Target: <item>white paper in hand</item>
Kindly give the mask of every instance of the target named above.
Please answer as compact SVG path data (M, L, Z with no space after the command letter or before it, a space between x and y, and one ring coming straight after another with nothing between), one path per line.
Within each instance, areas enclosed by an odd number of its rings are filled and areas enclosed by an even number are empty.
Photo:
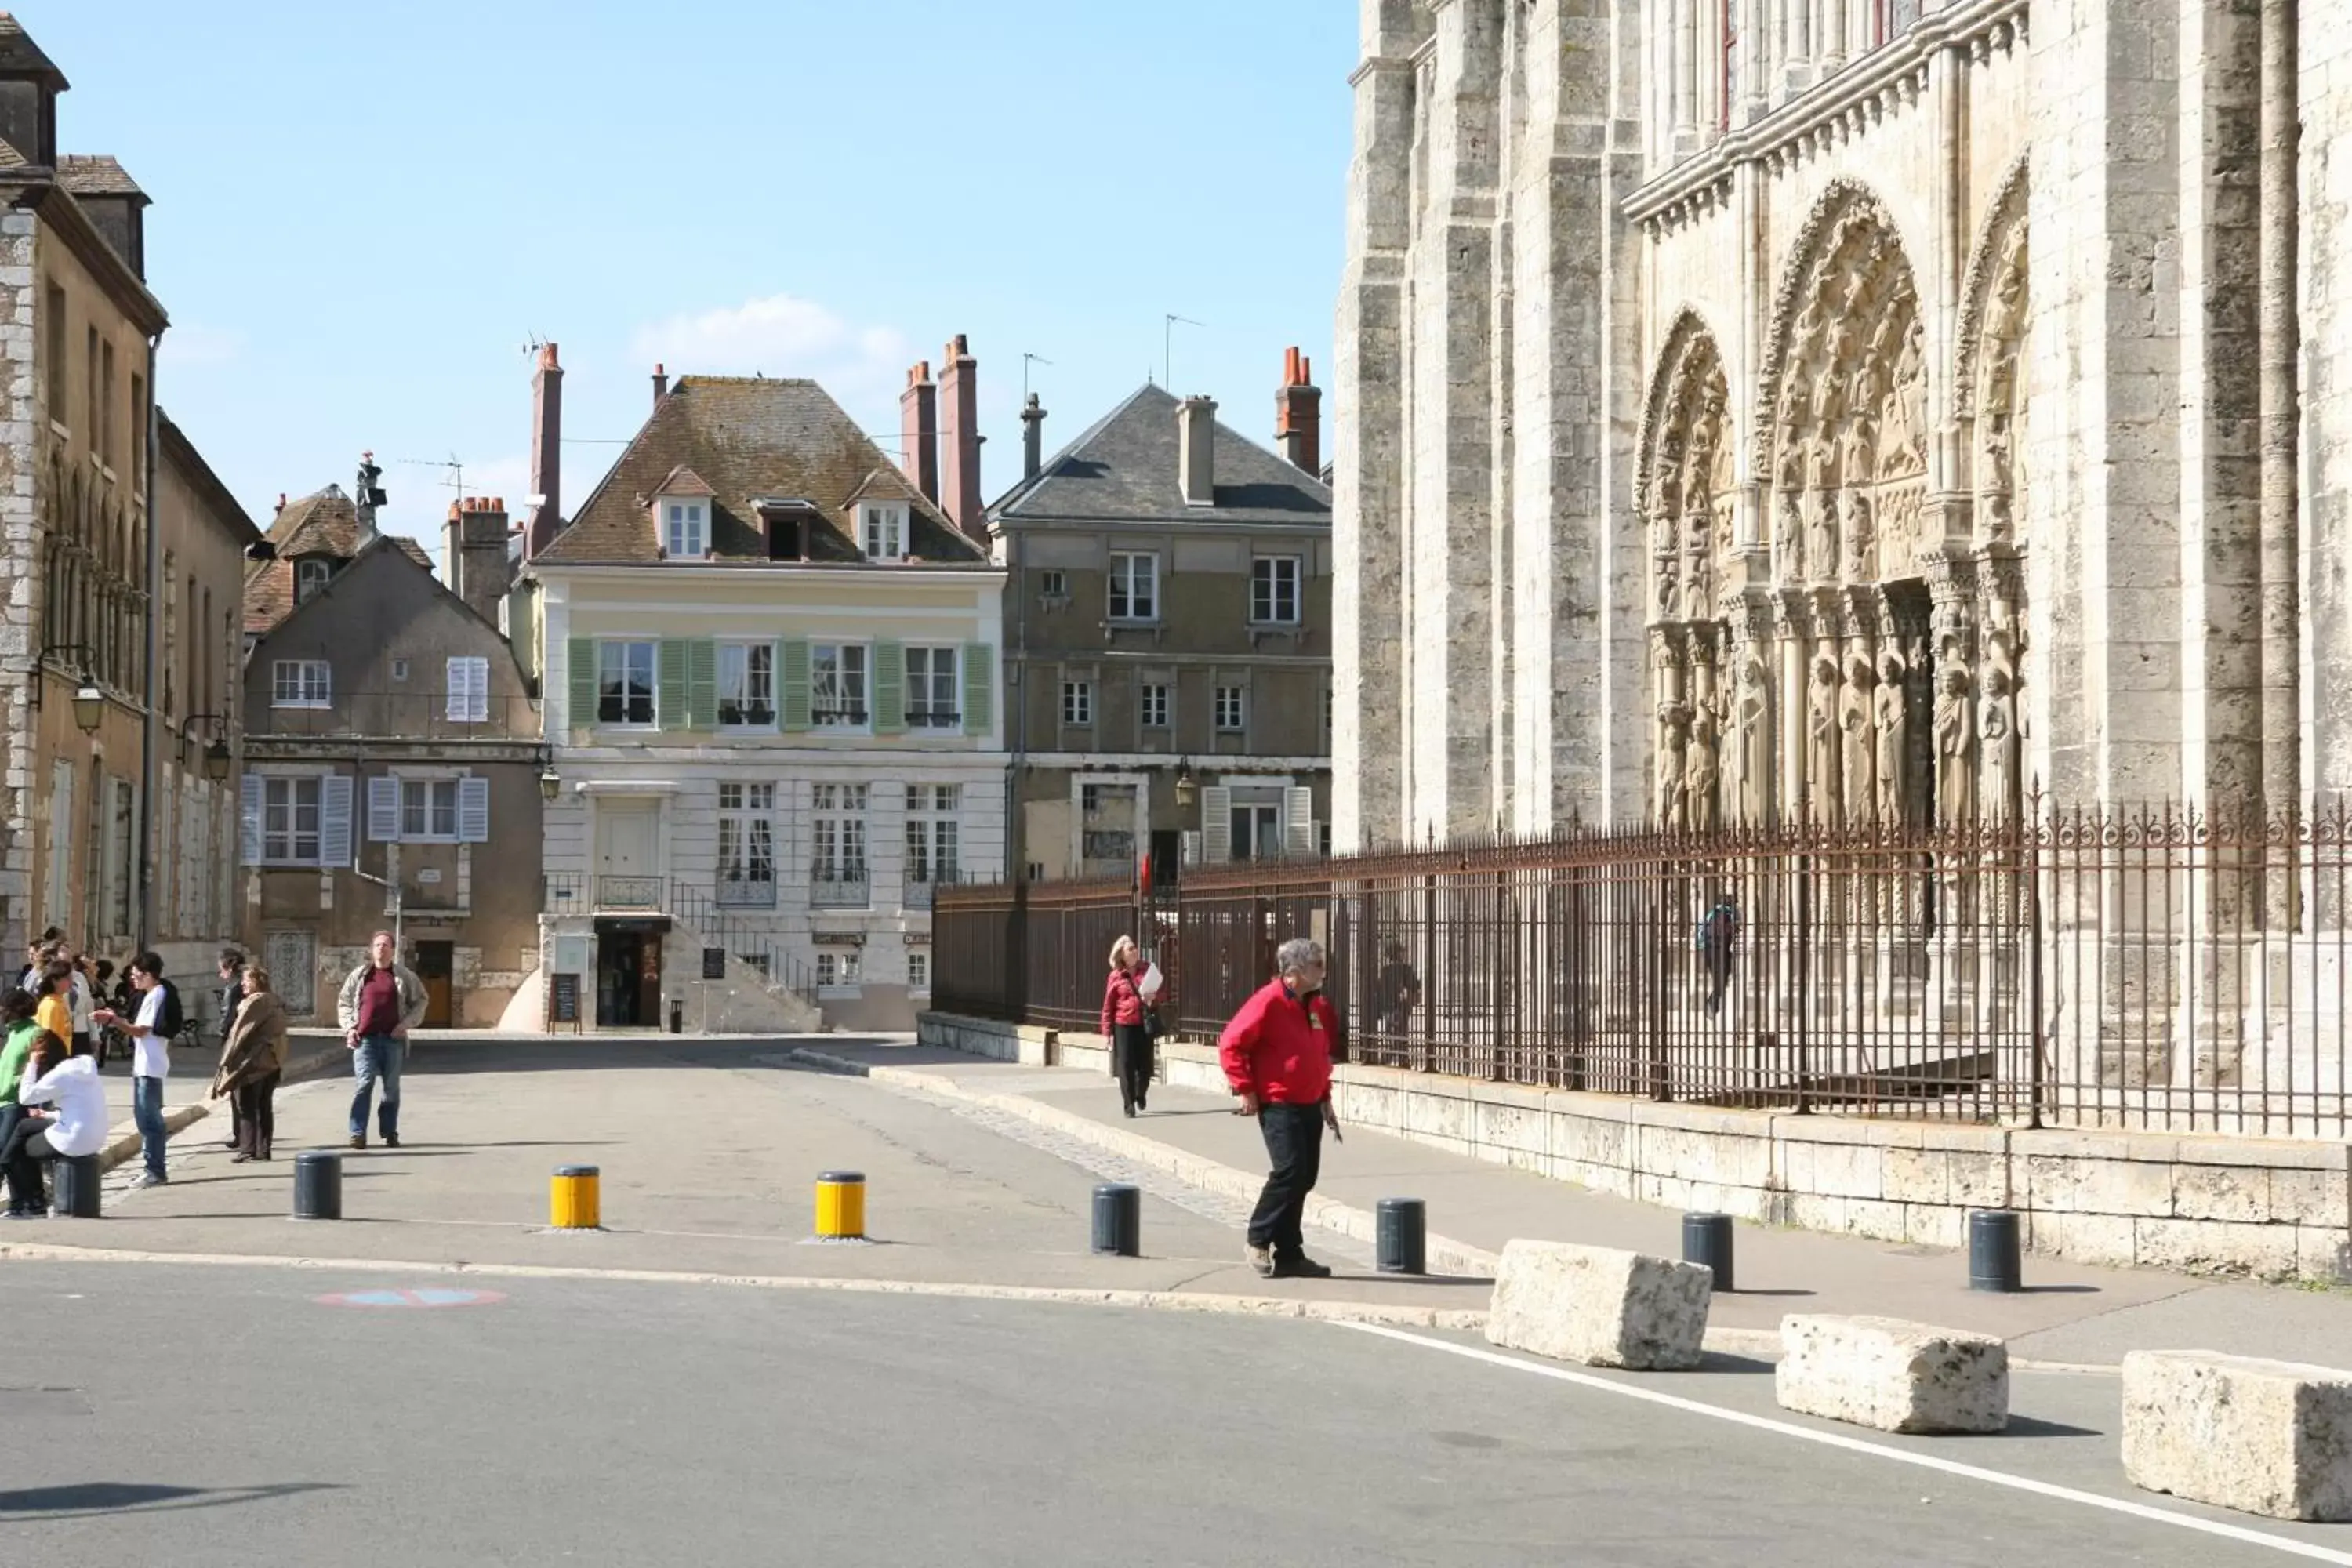
M1138 987L1140 996L1149 1005L1163 986L1164 980L1162 973L1156 963L1149 963Z

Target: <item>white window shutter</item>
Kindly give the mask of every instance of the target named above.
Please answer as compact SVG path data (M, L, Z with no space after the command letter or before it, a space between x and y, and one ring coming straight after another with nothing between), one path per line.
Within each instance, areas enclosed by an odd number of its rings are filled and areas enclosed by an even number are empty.
M264 800L264 780L260 775L248 773L240 779L240 860L247 866L258 866L264 856L263 827Z
M1317 851L1312 789L1293 787L1285 790L1284 847L1286 855L1291 858L1312 858Z
M331 867L348 866L352 861L352 778L337 773L324 776L321 782L320 839L320 865Z
M1180 836L1180 860L1181 865L1189 866L1200 864L1202 858L1202 836L1198 830L1183 830Z
M1232 793L1229 787L1212 787L1200 791L1202 806L1202 859L1211 864L1225 863L1232 858Z
M480 656L462 656L446 658L446 719L451 722L479 723L488 721L488 659Z
M485 843L489 836L489 782L487 777L468 777L458 780L458 837L463 843Z
M369 778L367 803L368 837L377 843L391 843L400 840L402 827L400 779L388 775Z

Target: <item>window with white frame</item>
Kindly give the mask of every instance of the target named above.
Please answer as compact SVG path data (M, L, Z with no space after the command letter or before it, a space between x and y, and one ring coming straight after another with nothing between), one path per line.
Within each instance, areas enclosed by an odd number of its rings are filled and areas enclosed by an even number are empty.
M1220 686L1215 689L1213 716L1216 730L1223 732L1238 732L1244 730L1246 719L1246 689L1239 686Z
M262 781L262 858L266 865L317 865L320 859L321 778L314 777L271 777Z
M811 647L811 720L816 726L858 728L867 723L867 647L858 644L815 644Z
M959 671L959 650L953 647L909 647L905 650L906 676L906 721L910 727L955 728L961 724Z
M854 949L821 949L817 953L817 984L822 988L835 989L857 987L861 983L860 952Z
M1066 679L1062 684L1062 723L1066 726L1084 726L1092 724L1092 685L1091 681Z
M275 660L273 666L273 707L283 709L324 709L331 706L331 666L323 659Z
M603 725L651 726L656 721L656 691L657 646L654 641L609 640L598 643L598 723Z
M1296 625L1301 620L1301 589L1302 558L1296 556L1260 556L1254 559L1251 618L1254 623L1271 625Z
M706 510L701 500L672 500L664 503L664 544L667 554L673 559L701 559L707 549Z
M1171 726L1171 700L1170 685L1164 683L1146 682L1139 687L1139 709L1140 724L1146 729L1165 729Z
M1108 614L1112 620L1152 621L1158 619L1157 556L1150 552L1114 552L1110 556Z
M961 786L950 784L910 784L908 788L908 809L906 824L907 880L918 884L952 883L958 879Z
M740 728L771 728L776 721L775 691L775 648L772 643L720 643L717 651L719 721L722 726Z
M898 561L904 556L905 510L895 505L867 504L861 508L864 553L869 560Z
M464 656L446 658L446 718L450 722L474 724L488 722L489 660L484 656Z
M1046 600L1066 600L1068 596L1068 591L1066 573L1061 570L1047 570L1040 572L1040 594Z
M774 813L776 788L772 783L736 783L719 785L719 857L717 894L721 904L772 905L775 896Z
M908 955L908 987L911 992L927 993L930 988L930 955L926 949L909 949Z
M824 784L813 785L811 880L821 891L825 889L863 889L868 879L866 851L868 788L865 784Z
M400 781L402 822L401 837L404 842L455 842L459 838L458 783L456 779L404 779Z
M331 560L322 557L310 557L299 560L295 563L296 603L299 606L329 584L333 570Z

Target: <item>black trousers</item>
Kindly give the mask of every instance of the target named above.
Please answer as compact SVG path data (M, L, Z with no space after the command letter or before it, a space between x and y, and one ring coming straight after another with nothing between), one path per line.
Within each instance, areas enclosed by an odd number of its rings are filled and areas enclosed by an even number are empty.
M5 1145L0 1147L0 1168L5 1168L12 1208L31 1208L42 1206L44 1196L40 1163L59 1157L47 1137L50 1121L25 1114L10 1131Z
M274 1131L274 1096L283 1074L273 1072L240 1083L232 1092L239 1151L251 1158L270 1159Z
M1140 1024L1115 1024L1112 1045L1113 1070L1120 1088L1124 1104L1140 1104L1147 1097L1155 1072L1155 1045L1146 1026Z
M1711 1014L1718 1012L1731 980L1734 969L1734 955L1727 948L1707 950L1703 956L1709 981L1709 990L1706 1005L1707 1012Z
M1318 1181L1324 1121L1323 1106L1269 1103L1262 1105L1258 1117L1270 1163L1270 1173L1248 1226L1247 1238L1251 1246L1270 1248L1278 1260L1293 1260L1303 1255L1303 1217L1306 1201Z

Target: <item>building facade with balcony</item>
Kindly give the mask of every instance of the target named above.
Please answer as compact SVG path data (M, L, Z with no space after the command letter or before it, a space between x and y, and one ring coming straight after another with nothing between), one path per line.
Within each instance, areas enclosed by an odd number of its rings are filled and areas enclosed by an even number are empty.
M940 883L1003 874L1005 769L999 689L1003 574L813 381L688 377L658 388L653 413L608 475L569 521L558 521L560 476L543 465L536 484L542 497L517 585L510 621L543 683L558 793L547 814L547 985L573 990L582 1023L610 1027L662 1026L676 1005L688 1028L909 1027L929 987L929 892ZM539 384L541 430L560 419L551 350Z
M1050 459L1041 457L1042 408L1024 410L1024 479L987 512L994 552L1007 569L1008 682L1018 863L1032 879L1123 877L1145 863L1157 884L1175 879L1181 865L1321 853L1329 796L1331 506L1316 453L1319 395L1295 348L1276 395L1278 457L1218 423L1214 402L1144 386Z

